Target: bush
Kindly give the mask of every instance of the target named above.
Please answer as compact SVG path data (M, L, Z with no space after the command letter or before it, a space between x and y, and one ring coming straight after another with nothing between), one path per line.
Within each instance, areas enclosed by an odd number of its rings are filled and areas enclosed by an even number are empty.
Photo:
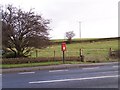
M4 53L2 57L5 58L15 58L15 53L11 52L6 52L8 53Z

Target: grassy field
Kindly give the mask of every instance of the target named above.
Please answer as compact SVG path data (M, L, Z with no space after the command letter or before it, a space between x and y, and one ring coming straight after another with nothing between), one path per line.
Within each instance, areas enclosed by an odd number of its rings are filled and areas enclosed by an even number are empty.
M108 55L109 51L109 48L112 48L114 50L118 50L118 40L108 40L110 41L104 40L106 41L91 42L85 42L79 43L67 44L67 51L65 52L66 54L66 56L79 56L79 50L82 49L83 49L83 53L85 56L89 56L88 55L92 57L98 56L101 55ZM37 57L54 57L54 52L55 50L55 55L56 57L60 57L62 56L61 45L59 44L57 45L53 45L44 49L37 49ZM36 57L36 52L34 49L31 53L31 57Z
M67 44L67 51L65 51L65 57L79 57L79 52L80 54L79 50L81 49L83 50L83 54L85 57L85 61L87 62L82 62L74 60L72 61L68 61L64 62L67 64L84 63L91 63L102 62L106 62L117 61L117 59L111 59L108 57L109 53L109 48L112 48L114 50L118 50L118 42L117 38L116 40L111 39L111 40L98 41L96 42L97 41L88 42L90 41L86 42L81 42L69 44ZM54 44L56 45L52 45L44 49L36 49L31 52L30 54L31 54L30 58L39 57L62 57L61 45L59 44ZM47 60L49 61L47 62L34 63L20 64L10 64L2 65L2 68L8 68L23 67L40 66L53 65L62 64L62 60L60 61L55 60L55 62ZM58 41L53 40L53 42L58 42L62 42L62 40L58 40ZM74 39L74 41L79 41L79 39ZM82 39L85 40L92 40L90 39ZM37 50L37 56L36 54L36 50ZM92 62L93 61L95 62Z

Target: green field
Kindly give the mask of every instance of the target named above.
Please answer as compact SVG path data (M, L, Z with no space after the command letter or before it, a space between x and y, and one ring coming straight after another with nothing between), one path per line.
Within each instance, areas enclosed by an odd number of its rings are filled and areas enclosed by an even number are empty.
M67 44L67 51L65 53L66 57L77 56L79 56L79 50L81 49L83 50L83 54L87 57L85 58L90 58L91 60L91 57L95 59L96 58L101 58L99 57L103 58L103 56L106 60L109 52L109 48L112 48L114 50L118 50L118 40L103 40L105 41L100 41L94 42L96 41L90 42L85 42L77 43ZM48 47L44 49L37 49L37 56L36 56L36 52L34 49L31 53L31 56L30 57L55 57L53 56L58 57L62 57L61 45L59 44L57 45L53 45ZM76 39L72 41L78 40ZM92 39L87 39L90 40ZM54 53L55 50L55 55Z
M92 63L107 62L118 61L117 59L113 59L109 58L109 48L112 48L112 50L118 50L118 40L116 39L106 40L98 41L100 40L96 41L94 41L98 39L83 39L80 41L84 40L88 40L86 43L86 41L84 42L78 42L81 40L77 39L74 39L72 44L67 44L67 51L65 51L65 57L69 57L73 60L69 61L65 61L66 64L77 64L75 63L79 64L84 63L84 64L88 63ZM61 44L53 44L53 45L46 47L48 48L41 49L34 49L34 50L30 52L30 56L28 57L33 58L42 58L47 57L48 59L48 61L44 62L34 63L18 64L4 64L3 63L2 68L7 68L24 67L29 67L38 66L55 65L61 64L63 63L62 61L62 57ZM83 55L85 56L85 62L81 62L76 60L76 59L70 57L78 57L78 59L80 55L79 52L80 54L80 49L84 50L83 51ZM63 41L61 40L54 40L51 42L57 42L61 43ZM52 57L56 60L52 61L54 60L49 60L49 57ZM57 61L57 57L61 57L61 60L59 61ZM89 40L93 40L92 42L90 41ZM37 50L37 52L35 51Z

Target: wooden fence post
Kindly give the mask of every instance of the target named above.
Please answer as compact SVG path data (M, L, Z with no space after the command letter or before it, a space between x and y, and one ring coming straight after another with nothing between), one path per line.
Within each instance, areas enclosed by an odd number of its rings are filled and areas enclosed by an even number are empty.
M55 61L55 53L56 53L54 49L54 54L53 61Z
M80 56L83 55L82 49L80 49Z
M112 48L110 48L109 51L109 57L111 57L112 53Z
M83 62L84 62L84 58L83 51L82 49L79 50L80 54L79 52L80 56L80 60Z

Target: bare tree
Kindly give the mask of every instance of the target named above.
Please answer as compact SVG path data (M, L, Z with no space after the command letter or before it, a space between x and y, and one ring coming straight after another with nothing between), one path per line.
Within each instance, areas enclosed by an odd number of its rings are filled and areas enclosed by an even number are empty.
M66 37L68 38L68 42L71 43L72 41L72 39L75 35L76 34L72 31L68 31L70 32L66 32Z
M49 35L48 31L51 29L48 27L48 24L50 24L50 21L48 20L43 19L41 16L42 15L37 15L31 10L28 12L22 10L12 6L13 5L9 5L3 10L2 11L2 38L3 48L9 48L13 53L14 51L15 57L22 57L32 49L30 48L42 48L48 45L49 39L48 35Z

